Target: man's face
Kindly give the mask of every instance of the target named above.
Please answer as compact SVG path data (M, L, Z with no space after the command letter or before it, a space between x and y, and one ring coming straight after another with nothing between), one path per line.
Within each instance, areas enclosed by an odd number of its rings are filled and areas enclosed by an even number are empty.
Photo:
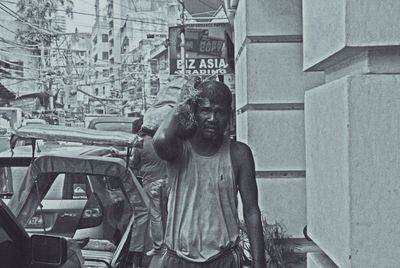
M195 115L197 124L197 131L206 139L215 140L223 136L229 121L230 107L222 104L214 103L210 102L210 100L206 98L202 98L199 102Z

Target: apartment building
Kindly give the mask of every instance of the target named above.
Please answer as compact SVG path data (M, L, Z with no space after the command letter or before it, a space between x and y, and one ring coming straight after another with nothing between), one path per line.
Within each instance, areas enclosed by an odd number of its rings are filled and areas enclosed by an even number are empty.
M13 0L8 2L6 7L2 6L0 10L0 36L0 76L3 87L10 91L14 92L16 96L22 95L34 92L39 91L38 81L37 81L40 59L40 58L37 54L37 48L34 46L29 46L18 43L15 39L17 29L22 26L20 21L17 19L16 8L16 0Z

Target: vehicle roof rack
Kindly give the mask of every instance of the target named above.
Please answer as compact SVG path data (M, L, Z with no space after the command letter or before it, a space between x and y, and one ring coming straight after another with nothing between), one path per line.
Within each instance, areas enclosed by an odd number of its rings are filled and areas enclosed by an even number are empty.
M31 125L20 127L11 135L10 142L10 147L12 151L15 147L16 143L19 139L32 139L32 159L34 158L36 143L36 139L42 139L48 141L53 141L76 142L87 145L110 146L118 146L127 148L127 156L126 161L128 166L130 157L132 153L133 147L140 146L141 140L138 135L119 131L105 131L83 128L75 128L56 125L42 125L39 124L35 125Z

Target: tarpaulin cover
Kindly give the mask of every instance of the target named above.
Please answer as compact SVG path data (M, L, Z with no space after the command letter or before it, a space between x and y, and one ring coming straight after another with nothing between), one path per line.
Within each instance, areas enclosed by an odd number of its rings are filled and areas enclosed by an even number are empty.
M51 141L57 141L80 142L89 145L118 146L133 147L139 140L137 135L119 131L105 131L83 128L74 128L62 126L38 124L36 125L29 125L18 128L12 136L10 142L10 147L14 148L18 138L26 138L41 139Z
M39 175L47 173L65 173L88 174L108 176L112 176L120 179L134 211L138 207L148 207L149 203L148 197L139 183L129 168L126 168L126 162L118 158L87 156L72 156L50 155L52 154L39 157L33 161L24 177L20 187L14 193L8 205L13 213L21 224L25 225L30 218L32 217L41 201L44 197L55 179L55 176L42 176L38 181Z

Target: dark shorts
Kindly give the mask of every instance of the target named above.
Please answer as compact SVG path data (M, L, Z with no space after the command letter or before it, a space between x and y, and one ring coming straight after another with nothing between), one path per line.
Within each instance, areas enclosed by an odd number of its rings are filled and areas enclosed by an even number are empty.
M234 247L225 251L221 254L215 258L206 262L202 262L200 263L187 260L180 257L173 251L168 249L166 253L163 257L161 268L242 268L240 251L238 247Z

